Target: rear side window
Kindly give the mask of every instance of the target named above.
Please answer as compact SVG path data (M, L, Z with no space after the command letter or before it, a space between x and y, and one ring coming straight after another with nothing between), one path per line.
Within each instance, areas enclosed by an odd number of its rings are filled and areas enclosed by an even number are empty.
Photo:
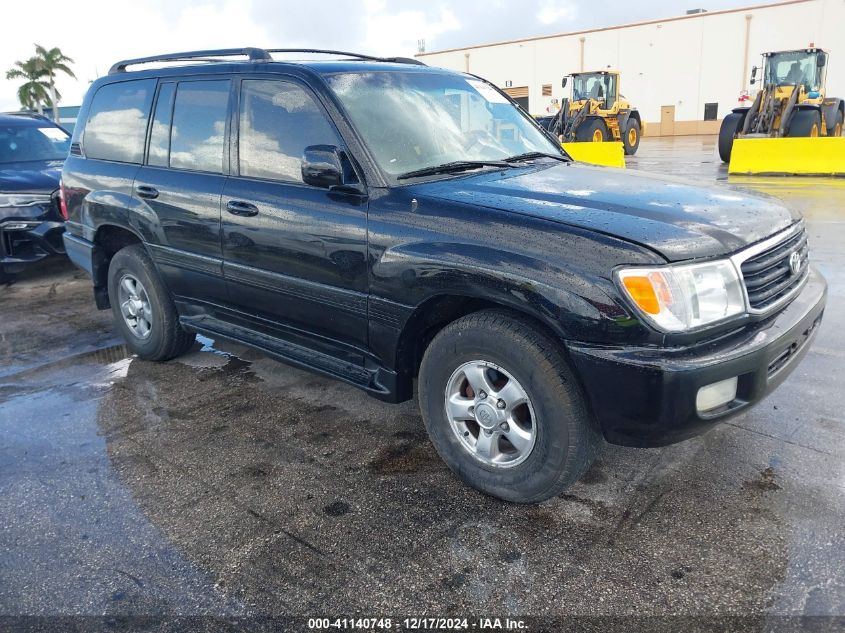
M142 163L148 118L156 83L153 79L122 82L104 85L96 93L93 98L83 136L83 145L86 156L91 158L131 163Z
M178 84L173 111L170 141L170 164L172 168L222 173L223 169L224 147L230 87L230 80L213 80L184 82Z
M239 133L239 172L241 176L295 182L302 182L301 169L301 157L306 146L321 144L340 146L342 142L320 106L306 90L294 84L272 80L246 80L242 82Z

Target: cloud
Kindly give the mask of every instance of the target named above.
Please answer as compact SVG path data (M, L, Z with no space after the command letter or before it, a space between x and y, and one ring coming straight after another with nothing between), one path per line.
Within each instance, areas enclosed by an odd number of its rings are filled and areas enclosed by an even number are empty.
M16 82L5 80L5 70L34 53L34 41L48 47L57 46L76 61L73 67L79 80L61 77L57 84L67 106L79 104L89 82L108 71L110 65L120 59L184 50L251 46L329 48L381 55L413 56L417 51L417 40L424 39L428 51L623 23L652 18L668 17L682 13L678 4L664 0L646 0L621 4L616 0L462 0L335 0L318 4L299 0L87 0L69 12L66 0L42 0L38 6L41 14L63 17L37 21L37 32L25 25L34 25L31 5L19 2L6 3L3 9L4 24L19 26L5 29L0 54L0 110L17 109ZM708 0L707 5L710 10L746 5L750 0Z
M558 0L548 0L542 3L537 14L537 20L543 25L547 26L574 19L578 12L578 6L567 0L562 1Z

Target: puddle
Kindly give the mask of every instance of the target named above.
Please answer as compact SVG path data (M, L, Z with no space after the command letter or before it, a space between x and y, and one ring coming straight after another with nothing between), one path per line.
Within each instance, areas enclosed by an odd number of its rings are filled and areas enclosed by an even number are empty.
M8 366L0 369L0 379L6 378L23 379L47 372L51 372L72 367L77 368L82 365L108 365L129 359L134 356L125 344L118 344L46 362L35 366L22 369L15 366ZM68 376L73 377L72 372Z

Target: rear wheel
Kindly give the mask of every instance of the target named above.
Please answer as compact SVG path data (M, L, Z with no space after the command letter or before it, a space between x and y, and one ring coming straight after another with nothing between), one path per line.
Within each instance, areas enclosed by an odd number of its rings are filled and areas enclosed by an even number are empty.
M732 112L726 116L722 123L719 134L718 145L719 154L722 161L728 163L731 155L733 142L744 120L744 114Z
M626 130L623 135L623 139L624 151L626 155L632 155L636 153L640 140L640 123L635 119L629 119Z
M185 353L193 344L195 337L181 327L173 300L160 278L150 257L141 245L133 245L121 249L111 260L108 273L108 293L116 325L123 335L129 348L141 358L148 360L162 361L174 358Z
M604 121L599 118L593 118L581 123L576 132L576 141L583 142L606 142L609 138L609 131Z
M819 112L815 110L798 110L793 113L786 136L791 137L819 137L821 128L821 117Z
M582 475L593 460L601 441L576 381L554 340L521 319L499 311L481 311L456 320L438 333L426 350L419 372L419 402L428 433L437 451L453 472L471 486L505 500L524 503L541 501L558 494Z

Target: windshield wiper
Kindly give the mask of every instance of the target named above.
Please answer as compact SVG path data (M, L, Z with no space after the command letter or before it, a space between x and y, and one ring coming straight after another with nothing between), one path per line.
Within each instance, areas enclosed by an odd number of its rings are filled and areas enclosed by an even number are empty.
M511 163L545 157L561 161L562 162L571 162L571 159L563 155L534 151L509 157L504 159L504 162Z
M453 173L475 169L489 166L493 167L508 168L513 166L511 164L502 160L484 160L480 161L455 161L411 171L398 175L396 180L446 173Z

